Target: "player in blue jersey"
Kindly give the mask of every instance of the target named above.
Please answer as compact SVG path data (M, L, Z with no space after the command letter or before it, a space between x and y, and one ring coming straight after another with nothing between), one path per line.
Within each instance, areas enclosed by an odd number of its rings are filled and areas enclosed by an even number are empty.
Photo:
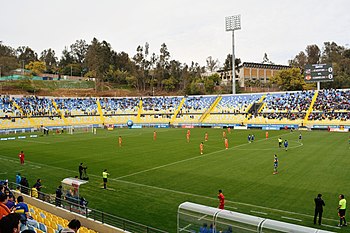
M249 133L248 138L248 143L251 143L251 135Z
M278 174L278 170L277 172L278 166L278 159L276 153L274 156L274 170L273 174Z
M287 152L288 149L288 141L286 139L284 142L284 147Z

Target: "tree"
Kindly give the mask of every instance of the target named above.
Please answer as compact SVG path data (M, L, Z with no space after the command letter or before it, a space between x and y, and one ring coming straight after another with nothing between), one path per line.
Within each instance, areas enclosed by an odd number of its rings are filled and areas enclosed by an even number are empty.
M41 55L39 60L45 63L46 67L46 71L45 72L51 73L55 73L57 65L57 57L55 55L55 51L50 48L41 52Z
M310 64L318 64L320 62L321 52L318 46L314 44L315 45L308 45L305 50L306 51L307 59L307 63Z
M303 90L305 88L306 84L303 76L301 73L299 68L289 68L291 69L282 70L278 72L272 77L270 78L269 82L272 84L277 84L282 90L287 91Z
M213 72L219 67L219 63L218 59L215 60L211 57L213 56L210 56L206 59L207 69L209 72Z
M296 68L304 69L304 68L307 63L307 58L306 54L302 51L300 51L298 55L297 54L293 60L289 61L289 65L293 67L298 67Z
M16 51L12 47L4 45L0 41L0 66L1 72L0 76L6 75L10 74L10 72L18 67L18 64L16 56Z
M27 46L19 46L16 51L18 55L18 60L20 63L24 62L24 64L28 64L33 61L37 61L38 60L37 55L37 53L32 50L32 49Z
M26 64L25 68L30 70L33 75L38 75L42 73L46 70L46 67L45 62L41 61L34 61L30 62L27 66Z
M82 40L76 40L76 42L70 46L71 51L71 55L76 63L83 64L85 60L85 59L89 46L86 42L87 41L80 39Z

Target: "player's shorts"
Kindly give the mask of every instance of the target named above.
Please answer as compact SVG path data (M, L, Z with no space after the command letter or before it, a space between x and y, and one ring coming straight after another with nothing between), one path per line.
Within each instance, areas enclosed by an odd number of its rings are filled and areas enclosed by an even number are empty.
M103 178L103 182L107 183L107 178Z
M339 209L338 213L339 217L344 217L345 215L346 209Z
M276 162L274 165L274 168L277 168L278 166L278 164Z

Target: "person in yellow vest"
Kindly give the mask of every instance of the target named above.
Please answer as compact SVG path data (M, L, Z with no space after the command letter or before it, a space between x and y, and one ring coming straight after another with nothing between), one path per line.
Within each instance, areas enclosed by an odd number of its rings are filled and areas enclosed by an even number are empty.
M346 206L346 200L343 194L340 194L339 197L339 205L337 209L338 209L338 214L340 218L340 222L339 222L338 226L347 226L347 223L345 218ZM343 223L344 220L344 225Z
M34 187L32 187L31 190L31 196L35 198L38 198L38 190Z
M102 172L103 179L104 189L108 188L106 187L107 183L107 179L109 175L109 172L108 174L107 169L104 169L103 174Z
M282 144L282 139L280 137L278 140L279 148L281 148Z

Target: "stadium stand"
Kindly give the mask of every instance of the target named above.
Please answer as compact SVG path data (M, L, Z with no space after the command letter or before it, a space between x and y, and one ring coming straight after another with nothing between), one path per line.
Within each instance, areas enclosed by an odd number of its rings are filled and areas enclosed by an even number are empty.
M350 118L350 89L336 90L282 92L272 93L227 95L219 96L191 96L147 97L141 98L137 97L111 98L65 98L9 96L5 95L0 96L0 129L23 128L39 128L43 126L56 127L63 126L92 124L119 125L125 125L129 119L137 124L171 124L175 125L182 124L295 124L299 125L314 124L324 124L347 125Z

